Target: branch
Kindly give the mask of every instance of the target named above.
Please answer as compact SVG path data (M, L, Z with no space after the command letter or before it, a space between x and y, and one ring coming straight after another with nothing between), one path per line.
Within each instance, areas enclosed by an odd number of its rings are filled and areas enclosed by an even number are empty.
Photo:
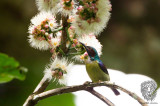
M132 97L136 100L143 106L148 106L143 99L142 99L137 95L126 89L117 85L113 84L106 82L108 83L104 82L106 83L91 83L80 85L72 86L68 86L55 89L49 90L45 92L35 95L32 96L31 102L34 104L35 104L40 100L47 98L51 96L57 95L61 94L74 92L82 90L88 91L100 99L106 103L109 104L109 103L106 98L105 98L101 95L100 95L96 92L92 90L93 91L89 91L89 88L92 88L100 86L106 86L106 87L118 89L126 93ZM113 106L113 104L111 101L112 106ZM27 105L30 106L34 106L32 105Z
M29 96L26 100L24 104L22 105L25 106L34 106L35 105L33 101L32 103L33 96L36 94L42 93L47 87L49 85L50 81L50 79L49 79L44 76L40 82L37 86L32 94L30 95Z
M112 102L102 95L94 90L93 88L88 88L88 90L87 91L91 93L91 94L95 96L101 100L109 106L114 106L114 104Z
M47 87L49 85L50 81L50 79L49 79L44 76L38 85L35 89L33 93L36 94L43 92Z
M61 40L61 47L64 53L68 53L66 52L68 51L66 45L67 39L67 35L66 28L68 27L69 23L67 22L68 18L68 16L66 17L62 15L62 26L63 26ZM61 56L61 55L60 54L60 56Z

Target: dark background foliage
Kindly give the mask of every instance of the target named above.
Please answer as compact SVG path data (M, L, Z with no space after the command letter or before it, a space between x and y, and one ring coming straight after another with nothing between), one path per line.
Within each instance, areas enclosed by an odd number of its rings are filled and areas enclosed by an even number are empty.
M135 73L144 74L150 76L160 82L160 29L160 16L159 12L160 8L160 0L111 0L113 6L111 19L109 22L107 27L104 31L99 38L103 45L103 54L101 58L108 68L116 69L128 73ZM15 57L23 66L27 67L29 71L25 81L14 80L8 83L0 84L0 106L18 106L22 105L28 95L31 93L42 77L45 66L49 61L51 54L46 51L40 51L30 47L27 38L28 34L27 33L31 18L37 13L37 9L34 0L0 0L0 52L6 53L10 56ZM65 95L52 97L45 100L40 101L37 106L47 106L51 105L60 106L74 106L74 96L70 94ZM52 83L49 88L56 87Z

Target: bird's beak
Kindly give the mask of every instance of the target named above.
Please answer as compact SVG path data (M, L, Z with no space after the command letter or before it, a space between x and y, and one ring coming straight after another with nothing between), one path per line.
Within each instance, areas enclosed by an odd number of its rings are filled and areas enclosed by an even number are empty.
M84 48L85 46L86 52L88 50L86 45L84 43L80 42L79 43L83 45Z
M88 47L83 43L82 42L78 42L83 45L83 46L87 52L88 54L89 52Z
M84 43L80 42L79 41L80 45L81 43L82 45L85 49L87 53L91 60L92 57L93 59L93 54L90 50L89 46L86 46ZM92 59L91 61L93 61Z

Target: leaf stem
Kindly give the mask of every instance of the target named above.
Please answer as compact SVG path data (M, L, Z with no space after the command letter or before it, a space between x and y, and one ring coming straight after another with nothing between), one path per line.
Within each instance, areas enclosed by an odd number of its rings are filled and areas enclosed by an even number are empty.
M63 30L63 27L61 27L59 28L54 30L53 33L55 33L59 31Z
M66 55L62 49L61 48L60 46L58 49L58 50L64 57Z

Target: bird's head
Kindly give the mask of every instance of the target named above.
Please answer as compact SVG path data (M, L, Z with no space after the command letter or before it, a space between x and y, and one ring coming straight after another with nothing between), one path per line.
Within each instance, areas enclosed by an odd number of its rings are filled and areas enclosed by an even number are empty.
M84 43L80 42L83 46L87 52L89 56L91 61L99 60L99 57L97 51L94 47L88 46L87 47Z

